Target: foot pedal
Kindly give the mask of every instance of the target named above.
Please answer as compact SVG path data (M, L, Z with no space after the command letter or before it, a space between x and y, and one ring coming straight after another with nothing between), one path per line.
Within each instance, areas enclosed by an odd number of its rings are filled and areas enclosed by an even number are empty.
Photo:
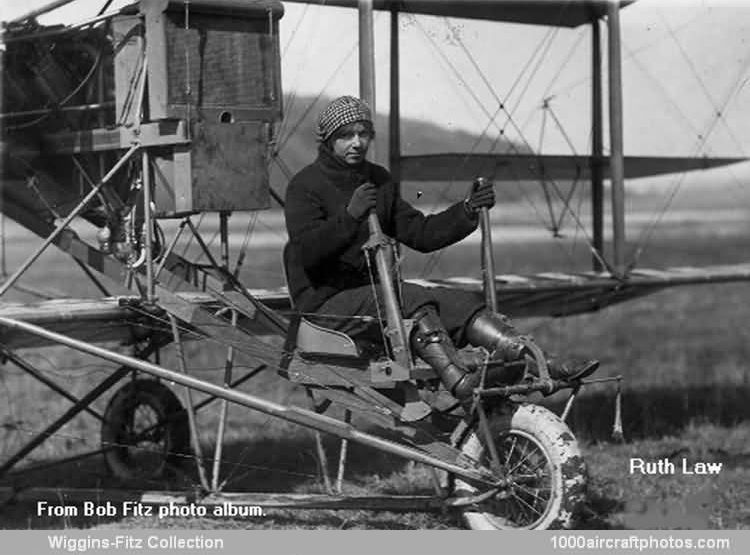
M412 401L406 403L399 416L400 419L406 422L415 422L424 418L432 412L432 408L426 403L422 401Z
M579 367L574 371L573 371L569 377L563 378L567 381L579 380L587 377L595 372L599 367L601 363L597 360L590 360L585 362Z

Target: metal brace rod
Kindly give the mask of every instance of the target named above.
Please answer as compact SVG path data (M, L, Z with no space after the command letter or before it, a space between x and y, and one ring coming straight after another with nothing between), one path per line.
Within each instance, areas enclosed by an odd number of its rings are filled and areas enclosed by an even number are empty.
M130 366L124 365L110 375L86 395L82 399L36 436L6 461L0 468L0 477L4 474L13 466L68 422L87 407L97 398L130 372Z
M74 0L54 0L42 6L27 12L11 20L9 23L18 23L28 19L40 16L72 2Z
M481 230L481 263L485 300L487 307L494 312L498 311L497 294L495 280L495 268L490 217L488 207L481 207L479 215Z
M210 491L205 469L203 466L203 456L196 424L195 411L192 395L192 389L185 385L186 401L186 409L188 417L192 443L195 454L197 468L201 484L205 491ZM177 357L182 374L188 375L182 343L176 319L172 314L168 314L175 344Z
M228 401L222 398L220 409L220 414L217 431L212 472L212 491L216 492L219 488L219 477L222 455L223 446L228 410ZM229 388L232 380L232 373L234 364L235 354L234 348L230 345L227 349L223 384L225 388ZM231 313L231 325L236 328L238 316L237 312L233 310Z
M11 467L39 445L92 403L96 399L132 371L132 366L120 363L122 365L87 394L77 403L30 441L0 467L0 476L4 475ZM136 357L147 357L158 350L160 344L152 341L149 345L137 353ZM132 360L138 360L137 358L123 357Z
M333 491L330 479L327 456L320 431L316 430L314 432L317 459L319 464L324 486L327 493L332 495ZM306 388L306 394L311 408L315 411L315 402L312 391L308 388Z
M286 406L242 392L226 389L220 386L182 373L80 341L26 322L0 316L0 326L21 330L86 353L130 367L169 381L220 397L266 414L341 437L411 460L429 465L457 475L469 482L480 486L501 487L506 486L507 480L497 477L488 469L482 466L465 467L439 459L419 449L400 444L359 430L350 424L294 406Z
M84 198L71 212L59 226L47 237L43 243L18 269L11 277L0 286L0 297L2 297L41 255L49 245L53 243L57 238L68 226L73 220L99 192L102 188L117 172L141 146L135 144L113 167L102 179Z
M580 383L574 387L569 397L566 402L566 405L560 417L565 422L572 408L574 402L580 390L581 385Z
M155 297L153 258L153 227L151 201L151 182L150 161L147 149L142 151L142 170L143 192L144 216L145 239L144 243L146 272L146 297L149 302L153 302Z
M161 273L170 256L173 252L184 230L185 225L187 225L187 218L181 222L177 231L174 235L166 251L161 254L159 263L154 273L154 280L158 280Z
M336 493L341 494L342 492L343 481L348 451L348 441L345 439L341 439L336 483ZM352 412L350 409L345 409L344 421L348 424L351 422Z
M75 404L82 403L80 399L44 375L36 368L13 352L5 348L1 348L0 353L19 368L33 377L37 380L68 400ZM99 420L104 422L104 417L98 412L86 406L83 410Z
M208 259L210 264L214 267L219 268L219 266L202 237L199 231L195 226L192 221L188 218L187 223L192 233L202 250L204 254Z
M478 415L480 428L487 444L487 448L490 455L491 467L495 472L500 472L502 468L502 464L500 460L498 451L492 436L492 432L485 412L481 398L477 398L476 405L476 411Z
M229 272L229 247L228 224L230 213L225 211L219 213L220 223L220 233L221 253L222 267L225 271Z

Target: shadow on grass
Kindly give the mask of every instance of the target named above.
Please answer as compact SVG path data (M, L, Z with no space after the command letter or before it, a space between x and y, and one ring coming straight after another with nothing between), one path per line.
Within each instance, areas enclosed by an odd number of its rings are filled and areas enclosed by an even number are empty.
M600 530L609 529L622 529L622 526L613 526L611 519L612 515L620 513L624 510L625 505L622 501L616 500L596 492L589 491L585 501L576 518L576 529Z
M640 390L624 390L622 396L622 423L625 440L660 437L677 434L688 424L698 422L711 423L720 426L733 426L741 422L750 420L750 385L713 385L715 386L656 387ZM615 395L613 387L610 391L594 392L590 394L581 394L574 404L567 422L579 440L598 441L611 440L615 413ZM562 410L564 401L543 403L559 415Z
M163 491L182 492L190 496L199 489L200 480L194 459L186 458L170 470L167 477L157 480L141 479L124 481L108 473L102 457L96 456L74 462L62 463L46 469L12 475L0 481L4 493L0 497L0 528L10 529L41 528L86 528L120 520L122 516L122 499L138 499L137 495L143 491ZM316 449L313 433L303 433L292 436L268 439L226 442L223 451L220 481L227 480L223 491L268 493L275 492L294 492L319 493L324 491L321 470L315 455ZM349 443L345 478L375 475L387 475L404 468L405 460L358 445ZM38 511L36 496L32 502L23 498L24 492L30 493L28 488L44 488L48 491L39 498L57 506L74 505L77 515L55 516ZM118 510L115 516L98 515L88 516L83 514L83 501L92 501L101 507L110 499ZM325 437L324 445L329 461L329 473L334 480L339 450L339 441L335 438ZM205 467L208 478L211 481L212 448L204 447ZM78 489L79 493L70 498L63 492L67 489ZM19 491L20 497L11 495L10 490Z
M622 421L626 440L676 435L691 422L708 422L723 426L731 426L750 419L750 386L715 386L711 387L653 388L644 391L624 390L622 401ZM316 451L313 433L302 432L275 438L259 438L228 442L224 447L221 480L227 480L226 491L273 492L323 492L322 474L315 455ZM107 473L99 456L0 481L0 487L23 487L69 488L194 491L199 482L195 464L187 458L167 479L124 482ZM346 476L355 486L359 482L369 492L390 493L391 475L405 471L405 460L350 442ZM606 441L611 439L615 402L614 391L599 391L579 396L567 421L581 441ZM17 529L30 528L76 528L93 526L118 519L103 517L60 517L39 515L35 503L15 500L6 496L0 501L0 527ZM581 518L581 525L586 528L606 528L608 516L623 510L614 499L590 497ZM325 436L324 443L330 463L329 473L334 476L340 443L336 438ZM546 404L558 414L564 401L556 400ZM213 450L205 449L203 455L210 459ZM207 459L205 467L210 470L211 462ZM430 493L417 489L411 493Z

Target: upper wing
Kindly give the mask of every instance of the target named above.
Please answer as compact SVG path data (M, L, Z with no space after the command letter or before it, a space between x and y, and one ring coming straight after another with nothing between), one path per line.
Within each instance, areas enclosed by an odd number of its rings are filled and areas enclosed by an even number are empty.
M606 12L607 0L572 1L568 0L373 0L374 8L380 10L395 10L406 13L530 24L566 27L574 27L591 22L594 18L603 16ZM356 8L359 0L286 0L291 2ZM631 4L634 0L620 1L621 8Z

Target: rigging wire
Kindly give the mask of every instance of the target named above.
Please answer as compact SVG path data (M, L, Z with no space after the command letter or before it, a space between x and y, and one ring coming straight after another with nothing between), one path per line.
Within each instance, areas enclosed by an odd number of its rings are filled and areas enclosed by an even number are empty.
M240 470L245 471L243 477L253 471L261 471L271 474L281 474L294 477L315 479L319 476L315 473L303 472L296 467L290 468L282 468L276 462L273 466L267 465L251 464L243 462L249 452L255 447L251 444L246 444L240 459L222 459L222 465L233 469L229 477L225 478L225 483L231 479L238 480L232 473ZM70 444L74 442L83 445L91 445L92 435L86 436L69 432L57 431L46 439L46 441L64 441L66 450L70 450ZM14 431L17 436L23 435L32 438L38 436L44 430L24 425L23 421L15 419L1 427L5 429ZM162 454L162 449L127 443L118 443L108 442L108 448L122 447L132 452ZM76 471L96 478L101 479L101 472L96 470L89 470L79 463L76 466ZM164 487L164 478L147 478L142 476L138 478L139 482ZM183 453L169 452L170 457L188 462L194 460L194 455ZM29 458L32 464L42 459ZM100 450L90 456L99 455ZM42 466L49 466L42 462ZM33 472L34 468L27 471Z
M248 220L247 226L241 247L237 257L233 274L235 278L238 278L243 265L249 243L249 238L253 233L258 217L258 212L253 212Z
M507 115L507 120L506 125L510 124L516 131L524 142L527 149L531 150L527 140L526 140L522 131L515 122L512 116L512 110L508 111L502 101L497 95L491 87L490 89L498 104L498 109L495 115L490 118L490 125L494 124L497 128L496 116L501 110L505 111ZM525 87L524 92L527 90L534 76L541 66L542 61L548 52L555 35L548 33L548 39L538 46L537 50L539 50L546 44L543 54L537 62L536 66ZM572 215L576 223L581 229L588 243L590 250L594 256L599 256L589 236L577 215ZM454 65L450 62L442 51L432 38L425 32L426 36L452 69L460 80L460 76ZM470 57L472 62L481 74L484 82L489 87L488 81L466 48L466 52ZM560 199L565 199L556 182L552 180L553 189ZM469 91L486 114L489 115L489 113L470 88ZM432 255L431 260L437 259L443 253L441 251ZM424 268L429 268L431 272L436 265L435 261L429 267L430 261ZM522 93L516 103L516 108L523 96ZM500 128L501 134L505 134L504 128ZM512 148L518 148L512 145Z
M306 119L315 106L322 97L325 90L339 74L340 71L353 55L357 48L357 42L355 41L346 55L332 73L322 87L321 91L307 107L301 116L284 139L279 141L280 145L276 151L277 152L283 150L289 141L296 133L299 128Z
M727 100L720 108L717 104L707 86L697 70L694 63L685 50L683 44L672 30L663 13L659 12L664 24L667 28L683 59L688 66L694 78L698 83L702 91L713 110L716 116L716 122L722 121L727 132L741 151L742 145L726 122L723 113L723 109L729 101Z
M7 125L6 129L13 131L25 129L35 126L49 117L57 110L63 107L73 98L77 95L80 91L89 81L99 67L101 61L103 56L103 48L100 46L90 68L87 73L68 95L52 106L48 105L43 108L51 110L43 114L34 120L20 124L11 125Z
M463 84L471 97L488 119L488 123L474 143L462 162L463 166L477 149L488 132L490 127L494 125L502 136L505 132L505 126L499 126L496 119L501 111L507 111L504 103L494 92L491 85L466 47L458 34L454 34L454 38L472 64L479 73L484 83L493 95L497 103L496 112L491 116L481 100L473 90L465 82L456 66L451 61L434 38L427 31L418 19L415 19L418 27L429 41L442 60L450 69L457 80ZM550 36L550 32L548 31L533 53L507 93L506 98L510 97L515 89L519 85L523 75L528 69ZM454 183L452 178L448 185L441 190L440 197L444 197L447 190Z
M562 206L558 221L553 222L553 229L557 234L562 227L562 224L566 214L570 208L570 202L575 193L580 182L580 170L576 175L570 188L564 199L562 199ZM581 159L570 137L552 108L550 102L545 102L546 108L566 142L575 160L582 166L585 161Z
M303 12L282 51L281 56L281 61L283 62L287 53L288 53L295 38L304 20L305 21L310 4L305 4ZM284 103L286 113L291 114L295 106L298 97L296 89L292 85L291 91L286 97ZM303 58L299 63L297 77L301 76L301 68L304 68L311 52L311 48L305 48ZM286 131L286 127L288 123L288 119L284 117L279 128L277 136L282 137ZM317 13L318 19L320 16L320 12L318 9ZM313 25L314 29L318 25Z
M255 357L272 369L281 370L279 366L279 353L277 348L270 344L262 342L252 337L248 336L242 347L237 347L238 350L248 356ZM186 327L178 323L178 328L181 334L194 339L201 339L213 344L226 347L227 343L196 329ZM384 412L388 413L392 412L384 405L371 402L373 407L369 410L360 410L359 413L369 413L375 416L382 416ZM131 307L134 311L161 323L165 327L169 322L169 320L137 307ZM308 380L312 381L314 386L324 390L333 390L334 388L320 381L313 375L305 374L303 370L299 370ZM350 380L345 374L338 371L336 367L326 364L326 369L349 384ZM433 437L436 442L439 438ZM394 413L393 417L398 418Z
M632 259L628 266L628 271L636 267L652 236L656 228L661 222L664 216L673 203L687 176L687 172L683 172L674 182L666 199L656 217L643 230L639 239L634 246ZM715 130L716 116L713 121L709 122L706 132L702 135L698 145L694 150L693 156L697 156L700 152L707 141L714 128Z
M556 237L557 235L557 230L554 226L555 218L552 200L544 175L543 174L538 177L542 188L548 210L548 214L550 221L550 228ZM547 116L548 112L547 107L548 102L545 98L542 116L542 122L540 128L540 132L539 143L536 151L541 154L543 150L544 135L546 130Z
M224 465L233 467L233 471L224 481L225 483L231 479L235 479L234 474L240 469L246 472L250 470L262 470L277 471L288 475L292 473L283 469L243 464L242 462L251 446L246 446L239 461L224 460ZM209 336L198 333L182 325L178 328L185 334L197 338L202 338L219 345L225 347L224 343ZM259 354L262 361L262 355L271 353L270 363L275 367L274 361L278 359L278 353L272 346L263 344L262 348L255 349L254 354ZM165 326L167 321L165 318L159 318L150 312L133 307L133 312L139 312L145 316L157 321L161 320ZM16 426L15 430L33 435L40 432L30 429L25 429L21 426ZM57 432L54 436L68 440L77 438L69 434ZM264 415L264 422L260 427L261 429L267 426L274 418L270 415ZM148 451L148 448L130 445L122 445L131 449L138 449ZM316 474L295 473L299 476L315 478ZM285 403L295 391L291 391L283 402ZM55 364L43 357L51 366ZM192 458L192 455L181 455L187 458ZM78 438L85 443L87 438ZM236 368L247 367L238 364ZM380 414L375 409L372 414ZM248 356L248 352L242 352L243 355ZM157 329L156 325L151 329ZM290 382L290 386L296 385ZM162 325L158 329L163 329Z
M658 45L664 41L669 39L669 33L664 33L653 40L629 51L635 54L648 50ZM591 81L590 75L586 75L570 83L564 87L558 90L558 94L567 93ZM702 24L703 16L698 14L686 22L678 26L673 28L676 33L681 33L687 30L687 28L697 22ZM624 59L629 62L629 56Z
M505 132L505 127L500 127L496 120L498 114L505 109L504 103L495 95L498 106L494 114L490 116L483 103L468 85L465 86L469 94L488 118L487 124L464 158L462 164L464 166L472 154L476 151L492 125L498 128L499 134L496 138L492 150ZM422 33L430 42L435 52L437 52L442 60L451 70L455 78L461 83L465 83L459 71L424 27L419 20L415 18L415 22ZM520 82L525 71L529 68L550 35L549 30L544 38L539 44L527 62L524 68L510 88L510 95ZM443 250L429 256L421 274L427 275L433 272L439 263ZM444 198L446 193L455 181L451 178L448 184L444 185L438 195L439 198ZM472 61L476 65L470 53L464 46L464 52ZM514 149L515 145L511 143L509 148ZM458 43L463 44L458 36Z
M679 121L684 124L693 135L699 136L700 132L686 113L680 107L676 100L667 90L659 79L650 72L637 55L624 41L622 45L628 60L636 65L643 75L647 77L666 100L668 104L679 117Z
M712 109L713 113L702 132L698 132L692 155L696 157L704 150L707 142L719 123L723 123L729 135L743 154L745 150L728 125L725 116L727 107L742 85L743 77L750 66L750 55L747 56L734 82L723 99L718 105L698 73L693 62L687 55L675 33L671 32L671 36L677 45L693 76L699 83L700 87ZM669 193L659 212L643 230L633 249L633 256L628 268L632 268L637 265L655 230L674 201L687 176L687 172L683 172L673 183ZM738 186L742 184L730 168L730 175ZM671 30L668 23L661 14L666 27Z
M106 0L104 4L100 10L98 11L97 16L99 16L103 15L110 6L112 4L113 0Z
M555 28L555 32L549 39L545 46L544 51L537 62L536 66L529 77L525 86L515 106L509 111L507 111L507 123L512 125L528 150L533 152L520 127L516 124L512 115L519 106L521 101L529 87L534 76L539 70L544 59L547 55L554 39L558 28ZM584 226L577 214L571 214L578 228L582 231L587 242L591 253L602 261L606 267L606 264L593 246L593 242L586 231ZM556 180L549 180L556 195L565 203L565 197L557 184ZM500 106L505 109L493 89L493 93ZM560 16L563 15L561 10Z
M561 76L568 65L572 60L575 54L578 50L583 40L587 33L583 28L578 32L578 36L572 45L550 81L547 88L541 97L545 98L551 95L553 87Z

